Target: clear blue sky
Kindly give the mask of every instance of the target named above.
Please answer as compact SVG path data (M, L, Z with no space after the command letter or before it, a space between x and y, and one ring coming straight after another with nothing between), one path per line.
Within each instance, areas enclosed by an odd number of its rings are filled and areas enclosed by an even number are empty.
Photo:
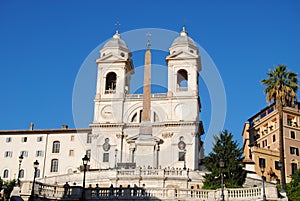
M300 1L280 1L276 0L252 1L145 1L76 1L72 0L58 1L47 0L41 1L27 1L1 0L0 5L0 87L1 91L0 108L0 130L19 129L28 129L30 122L34 122L37 129L57 128L64 124L74 127L72 112L72 92L76 76L82 63L90 52L101 43L111 37L115 30L115 21L120 21L121 25L119 29L121 33L132 30L144 28L161 28L179 32L183 24L186 24L189 35L206 50L216 65L224 83L227 99L227 114L224 128L232 132L238 142L242 143L241 135L244 122L254 114L267 105L260 81L265 78L265 73L276 64L286 64L290 70L300 72ZM201 95L202 111L201 117L207 130L210 119L210 101L204 85ZM143 63L143 58L136 56L134 62L138 64ZM165 65L165 58L155 58L160 65Z

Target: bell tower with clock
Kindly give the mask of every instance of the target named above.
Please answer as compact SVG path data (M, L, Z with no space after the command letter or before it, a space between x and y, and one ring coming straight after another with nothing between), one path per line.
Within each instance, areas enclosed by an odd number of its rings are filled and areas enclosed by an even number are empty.
M131 53L125 43L121 38L121 37L117 30L114 35L104 46L100 51L100 58L96 60L97 66L98 64L97 82L96 96L94 100L95 105L94 110L94 123L122 123L123 104L125 96L129 92L130 86L130 76L134 73L132 60L131 59Z

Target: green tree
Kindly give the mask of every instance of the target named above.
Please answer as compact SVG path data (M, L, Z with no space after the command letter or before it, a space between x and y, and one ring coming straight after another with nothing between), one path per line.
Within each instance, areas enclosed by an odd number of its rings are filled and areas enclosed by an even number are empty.
M227 187L241 187L244 182L246 174L242 167L243 153L242 149L238 147L238 143L235 141L233 141L233 135L226 130L225 130L218 135L219 136L214 136L215 143L212 152L206 157L203 160L204 165L211 173L204 176L205 179L203 189L216 189L221 187L221 180L220 173L221 171L219 163L222 158L225 163L225 167L223 168L224 182Z
M300 169L299 169L291 176L292 178L291 182L287 184L287 188L286 189L287 195L290 201L299 201L300 199Z
M282 163L281 170L281 184L283 189L286 189L285 165L284 160L284 149L283 126L283 107L293 105L296 100L297 102L297 96L296 92L299 87L298 82L297 73L289 71L285 65L279 65L275 67L273 71L271 68L267 74L268 78L261 81L263 85L265 85L264 93L267 94L266 101L269 102L274 101L279 114L279 140L280 160L281 165Z
M4 195L5 199L7 199L8 200L12 191L14 186L15 186L16 181L15 179L5 182L0 178L0 180L1 190L3 187L4 191Z

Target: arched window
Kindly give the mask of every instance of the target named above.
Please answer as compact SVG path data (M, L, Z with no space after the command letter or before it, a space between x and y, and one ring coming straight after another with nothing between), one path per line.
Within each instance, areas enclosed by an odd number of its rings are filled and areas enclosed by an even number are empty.
M60 142L58 141L54 141L53 144L52 153L59 153L60 151Z
M135 123L141 123L142 119L142 110L139 110L133 114L130 120L130 122ZM151 112L151 122L158 122L160 121L159 117L156 112L152 111Z
M50 172L58 172L58 159L52 159L51 162L51 167Z
M106 77L105 92L106 93L115 93L116 87L117 76L116 73L112 72L111 72L107 74Z
M177 74L177 82L178 90L181 91L187 91L188 89L188 75L186 70L182 69L178 71Z
M21 169L19 173L19 178L24 178L24 169Z
M8 178L9 174L9 170L7 169L5 169L3 173L3 178Z

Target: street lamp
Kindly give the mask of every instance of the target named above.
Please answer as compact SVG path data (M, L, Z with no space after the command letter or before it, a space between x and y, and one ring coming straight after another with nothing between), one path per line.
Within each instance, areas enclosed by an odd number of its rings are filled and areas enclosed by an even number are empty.
M264 175L265 169L265 163L263 162L264 163L260 163L260 167L262 175L262 179L263 189L263 201L266 201L265 186L265 179Z
M19 163L18 174L17 185L20 186L20 176L21 164L24 158L22 153L19 157Z
M82 159L83 163L83 166L84 170L83 168L84 173L83 180L83 185L82 196L82 200L85 200L85 181L87 166L87 164L89 161L90 160L86 154Z
M34 164L34 176L31 192L31 194L29 198L29 201L33 201L34 199L34 190L35 182L37 171L39 164L40 163L36 160L33 164Z
M117 157L118 149L116 147L115 152L115 169L117 169Z
M225 163L223 158L221 158L219 162L221 177L221 201L224 201L224 181L223 168L225 167Z
M183 170L186 170L186 154L187 150L185 148L184 151L184 165Z

